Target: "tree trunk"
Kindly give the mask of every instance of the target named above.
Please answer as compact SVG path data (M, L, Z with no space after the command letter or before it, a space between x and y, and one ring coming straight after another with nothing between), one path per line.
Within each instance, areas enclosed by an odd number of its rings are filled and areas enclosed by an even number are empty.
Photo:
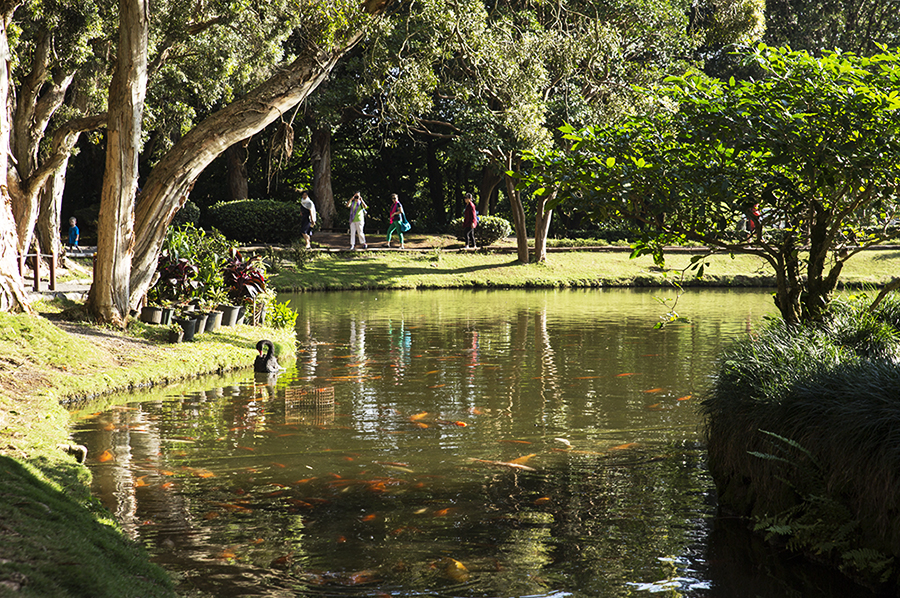
M432 205L432 218L434 223L438 230L443 231L446 225L446 210L444 198L444 188L442 171L437 156L437 144L433 139L429 139L427 143L427 160L429 193Z
M799 324L802 318L802 313L800 301L803 285L800 276L800 267L798 255L799 249L796 245L796 234L786 230L787 236L785 243L776 257L775 271L776 275L776 289L775 302L785 323L789 326Z
M499 184L503 181L503 177L493 163L487 161L482 168L482 176L479 188L479 203L478 205L479 213L483 215L489 215L492 213L491 206L491 200Z
M166 230L174 215L186 200L191 187L205 167L230 146L257 133L307 97L327 77L339 58L362 38L359 32L348 36L344 45L328 53L308 49L292 63L246 96L207 117L173 146L150 173L138 199L135 218L135 250L132 265L130 306L136 306L148 290L156 269L157 258Z
M40 145L52 117L63 103L68 89L74 79L75 72L50 72L49 67L52 57L52 37L50 32L43 30L35 37L35 49L31 55L30 71L20 81L13 114L11 147L16 160L10 192L13 199L13 212L16 220L19 252L25 252L32 244L35 226L38 219L42 185L49 179L45 176L37 185L29 181L38 169ZM21 181L21 186L14 184Z
M546 242L552 215L552 210L545 210L546 204L554 199L558 193L558 189L554 189L550 195L541 197L537 208L535 228L535 262L542 263L546 261Z
M7 312L31 311L22 277L18 274L18 238L15 220L13 215L8 185L0 185L0 311ZM9 1L0 1L0 108L8 105L10 89L10 77L9 66L11 59L8 43L8 25L17 7L21 5L21 0ZM7 173L9 169L9 153L6 148L10 148L10 127L9 112L4 108L0 113L0 152L0 173Z
M60 239L61 235L60 216L61 205L65 182L68 159L62 165L50 178L42 189L39 214L36 232L39 247L42 253L60 255L61 244Z
M505 173L503 177L505 181L508 195L510 200L514 226L517 242L518 261L523 264L529 263L529 251L524 208L521 198L521 192L516 189L516 184L514 179ZM513 153L510 152L504 156L507 172L517 170L517 161L514 157Z
M117 66L110 86L106 162L98 226L98 242L93 281L89 294L87 310L101 321L124 325L132 305L130 289L131 268L134 249L134 204L138 178L138 165L143 105L148 81L147 62L149 23L149 0L119 0L120 17Z
M313 174L313 196L322 228L332 228L336 214L331 179L331 129L326 126L314 127L311 142L311 154Z
M229 193L230 199L233 201L248 199L249 195L249 188L246 164L248 157L247 146L250 140L248 138L230 146L225 152L224 156L227 170Z

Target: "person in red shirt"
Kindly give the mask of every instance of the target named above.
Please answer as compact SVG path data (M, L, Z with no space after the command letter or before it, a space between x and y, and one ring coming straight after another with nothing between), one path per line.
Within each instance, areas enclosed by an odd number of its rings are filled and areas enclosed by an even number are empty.
M463 221L463 228L465 235L465 243L467 248L477 249L475 241L475 229L477 225L477 210L475 206L474 199L471 193L466 193L464 198L465 202Z

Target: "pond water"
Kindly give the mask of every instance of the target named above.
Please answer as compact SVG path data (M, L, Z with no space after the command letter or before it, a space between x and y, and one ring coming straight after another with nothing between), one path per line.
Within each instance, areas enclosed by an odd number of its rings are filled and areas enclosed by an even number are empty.
M297 361L281 356L288 369L274 380L248 371L111 399L73 414L73 437L89 448L95 495L177 580L182 594L220 596L576 596L847 596L847 587L820 570L779 558L735 523L715 517L714 489L706 469L697 404L708 383L714 359L723 344L752 330L773 307L768 292L692 290L680 298L676 310L687 319L655 331L673 291L596 290L343 292L286 296L299 312Z

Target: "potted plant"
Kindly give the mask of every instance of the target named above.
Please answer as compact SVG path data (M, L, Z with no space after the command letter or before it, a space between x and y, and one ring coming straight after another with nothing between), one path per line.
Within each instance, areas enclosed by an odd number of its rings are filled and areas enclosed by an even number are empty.
M256 257L245 261L240 252L235 250L226 262L222 272L224 285L228 290L228 295L231 301L245 309L245 305L254 305L257 295L266 291L266 272L261 259ZM239 310L236 323L240 323L243 315Z
M196 330L196 320L191 318L181 317L175 318L176 324L182 328L183 332L183 341L188 342L193 341Z
M160 324L162 319L162 308L157 305L148 304L142 307L139 317L140 321L151 324Z
M184 328L180 324L176 323L172 323L167 326L168 342L173 343L179 343L183 341L184 335Z
M224 287L217 287L207 291L205 296L211 313L220 312L220 315L216 317L217 322L214 329L220 326L233 326L237 318L238 306L230 304L228 294ZM209 320L207 327L209 329Z

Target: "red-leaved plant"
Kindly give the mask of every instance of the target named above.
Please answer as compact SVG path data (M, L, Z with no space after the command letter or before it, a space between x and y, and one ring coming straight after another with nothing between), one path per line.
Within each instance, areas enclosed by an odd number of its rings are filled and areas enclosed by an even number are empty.
M254 299L259 294L266 290L265 270L260 258L255 257L245 261L238 250L233 250L231 257L227 259L222 271L224 284L228 291L229 297L236 303Z

